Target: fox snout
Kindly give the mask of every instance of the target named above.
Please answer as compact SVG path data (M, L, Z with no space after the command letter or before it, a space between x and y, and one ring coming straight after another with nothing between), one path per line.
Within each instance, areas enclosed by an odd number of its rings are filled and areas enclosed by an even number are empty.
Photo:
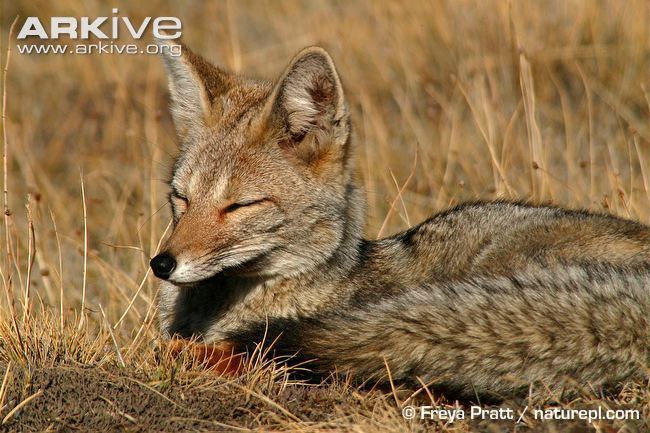
M150 262L150 266L155 276L161 279L166 280L168 279L176 267L176 260L171 255L166 252L164 252L154 257Z

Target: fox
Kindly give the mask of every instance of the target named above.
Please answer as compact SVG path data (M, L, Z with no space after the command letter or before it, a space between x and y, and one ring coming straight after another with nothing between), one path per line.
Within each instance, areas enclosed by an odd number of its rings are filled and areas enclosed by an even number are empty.
M194 346L196 350L218 356L213 364L224 373L241 374L243 361L262 343L270 346L274 357L304 368L313 379L342 374L363 381L426 384L458 396L504 396L516 394L537 384L557 390L572 386L615 387L629 380L647 380L650 363L650 226L613 215L517 201L472 201L444 210L404 232L376 240L364 238L366 200L355 167L355 150L348 105L336 66L327 51L314 45L299 52L275 81L254 79L219 68L177 40L161 40L163 62L168 78L171 116L179 147L169 184L173 231L149 265L160 282L158 310L162 340Z

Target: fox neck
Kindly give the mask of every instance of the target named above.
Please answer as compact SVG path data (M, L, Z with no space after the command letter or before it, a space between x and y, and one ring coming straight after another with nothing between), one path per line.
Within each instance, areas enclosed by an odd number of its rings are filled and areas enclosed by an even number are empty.
M350 270L358 266L360 259L360 247L363 241L363 227L365 223L365 208L366 204L365 195L363 189L358 186L352 177L347 185L346 190L346 199L347 205L342 216L344 223L341 240L338 247L330 257L321 265L310 271L321 278L326 278L331 279L337 277L346 277Z

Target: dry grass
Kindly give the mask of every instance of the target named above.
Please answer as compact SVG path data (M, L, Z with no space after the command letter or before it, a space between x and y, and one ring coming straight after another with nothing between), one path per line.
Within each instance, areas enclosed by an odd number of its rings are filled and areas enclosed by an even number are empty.
M481 1L334 2L256 1L109 3L68 0L59 2L29 1L2 2L1 35L4 66L9 26L15 16L104 16L115 6L136 21L145 16L180 16L186 43L223 67L273 79L297 50L308 44L322 44L331 51L343 77L355 125L358 162L368 193L368 236L399 231L452 204L466 199L508 197L606 211L650 223L650 15L646 1ZM460 421L450 425L405 421L398 410L409 394L360 391L343 382L313 388L289 383L284 370L264 364L236 382L209 376L189 363L156 353L156 282L148 272L148 260L156 253L170 220L165 181L176 148L167 105L167 91L160 60L153 56L101 55L21 55L13 50L6 86L7 195L9 212L2 227L0 321L0 416L6 429L83 429L224 430L245 429L373 431L438 430L450 431L493 430L495 424ZM600 405L640 408L643 420L633 423L572 423L575 432L594 427L604 431L650 431L650 394L647 383L632 384L606 400L586 389L581 398L563 404L573 407ZM563 431L566 426L526 418L524 424L502 423L502 430ZM66 388L68 400L78 399L66 413L52 407ZM530 403L541 406L554 404L554 395ZM417 396L442 402L421 390Z

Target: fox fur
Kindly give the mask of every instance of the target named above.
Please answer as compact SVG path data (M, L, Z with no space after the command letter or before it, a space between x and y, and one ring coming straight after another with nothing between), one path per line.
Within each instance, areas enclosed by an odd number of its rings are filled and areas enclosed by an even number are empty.
M536 382L557 390L567 383L601 386L647 376L650 361L650 228L642 224L608 215L504 201L467 203L442 212L401 234L378 240L364 240L365 199L356 178L350 122L342 85L330 55L318 46L301 50L275 82L244 78L214 66L183 45L181 57L163 56L169 79L171 111L181 146L169 187L175 227L163 250L176 263L173 271L160 285L159 315L163 338L193 338L238 352L251 351L255 344L274 342L275 353L305 364L317 376L336 370L364 380L385 380L388 369L394 381L428 383L466 395L507 395Z

